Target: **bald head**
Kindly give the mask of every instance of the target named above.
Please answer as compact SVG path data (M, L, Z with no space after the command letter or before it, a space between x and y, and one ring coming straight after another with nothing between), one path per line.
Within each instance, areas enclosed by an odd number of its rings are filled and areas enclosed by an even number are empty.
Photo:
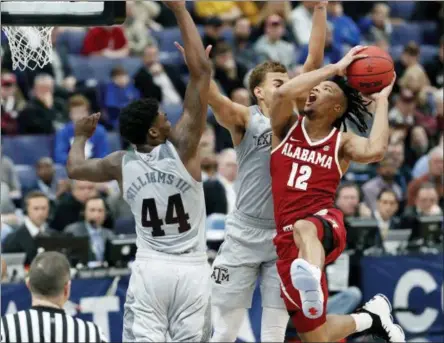
M31 265L28 276L28 286L33 296L53 298L63 295L65 291L65 287L70 280L70 265L65 255L58 252L50 251L52 252L44 252L36 256Z
M430 151L428 155L429 157L429 171L432 176L438 177L442 176L444 170L443 166L444 160L442 148L443 147L437 146Z

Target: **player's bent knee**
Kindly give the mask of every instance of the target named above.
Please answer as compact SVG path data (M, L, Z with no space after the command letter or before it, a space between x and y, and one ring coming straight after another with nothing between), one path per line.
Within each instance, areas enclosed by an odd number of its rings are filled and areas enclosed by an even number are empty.
M311 221L303 220L297 220L293 226L293 230L294 234L299 240L304 241L312 239L318 237L317 228Z

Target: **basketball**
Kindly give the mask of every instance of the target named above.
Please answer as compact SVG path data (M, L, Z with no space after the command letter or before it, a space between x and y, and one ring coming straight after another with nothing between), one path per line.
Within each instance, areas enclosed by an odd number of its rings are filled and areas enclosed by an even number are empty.
M380 91L392 82L394 75L394 63L391 57L387 52L376 46L371 46L359 53L368 55L368 57L354 61L347 69L347 79L350 86L358 90L364 94L371 94Z

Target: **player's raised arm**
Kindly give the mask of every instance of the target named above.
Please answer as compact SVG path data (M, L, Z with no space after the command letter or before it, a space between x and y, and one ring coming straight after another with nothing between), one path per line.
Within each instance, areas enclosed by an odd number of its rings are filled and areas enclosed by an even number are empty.
M121 184L121 162L125 152L121 151L115 152L103 158L85 159L85 145L88 139L94 134L100 116L99 112L90 116L82 118L75 122L75 134L73 143L68 156L67 166L67 173L69 178L77 180L85 180L93 182L106 182L116 180Z
M182 36L185 48L185 56L190 74L190 80L186 90L183 114L176 126L173 133L172 141L176 146L183 162L187 164L190 160L196 156L198 145L206 124L209 85L211 76L211 66L202 43L200 35L192 19L185 6L185 1L165 1L164 4L172 10L177 20Z
M235 133L240 128L245 128L247 124L249 116L249 111L247 107L234 102L226 96L222 94L214 80L211 80L208 95L208 102L211 107L216 119L219 124L229 130L234 140L236 136ZM185 58L185 49L177 43L176 46ZM208 46L206 52L210 51Z
M274 136L280 139L284 138L289 128L290 121L293 115L293 102L300 97L308 92L321 82L337 75L344 75L347 67L355 60L366 57L366 54L359 54L367 47L358 46L351 49L338 63L325 66L317 70L302 74L285 83L278 89L274 92L272 102L270 114L272 128Z
M321 68L323 64L327 27L327 9L328 1L319 1L314 8L312 22L312 26L308 49L308 55L302 69L302 73L306 73ZM296 99L296 103L298 110L302 111L306 100L308 96L308 91L304 94Z
M392 83L380 92L369 96L376 102L376 108L372 128L368 138L361 137L351 133L343 133L343 147L342 149L345 160L358 162L359 163L372 163L377 162L383 159L389 142L389 128L388 119L389 101L388 99L392 91L396 78L395 76Z
M320 1L315 7L313 12L312 25L308 49L308 55L303 67L303 73L309 72L315 70L323 66L325 45L327 28L327 9L328 1Z

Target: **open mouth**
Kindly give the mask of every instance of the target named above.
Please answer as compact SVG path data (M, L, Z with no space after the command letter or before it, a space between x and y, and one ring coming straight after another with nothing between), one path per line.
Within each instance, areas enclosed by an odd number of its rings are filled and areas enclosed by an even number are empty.
M306 102L306 105L310 105L314 103L316 101L317 97L315 93L310 93Z

